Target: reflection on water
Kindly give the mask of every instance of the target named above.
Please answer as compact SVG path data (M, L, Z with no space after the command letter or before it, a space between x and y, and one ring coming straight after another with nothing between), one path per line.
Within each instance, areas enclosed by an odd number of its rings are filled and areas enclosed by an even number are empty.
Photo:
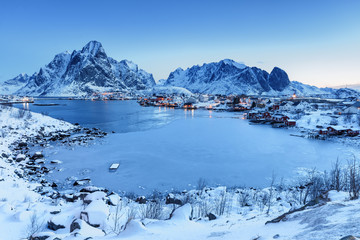
M25 110L29 110L29 103L25 102L23 103L22 103L24 111Z

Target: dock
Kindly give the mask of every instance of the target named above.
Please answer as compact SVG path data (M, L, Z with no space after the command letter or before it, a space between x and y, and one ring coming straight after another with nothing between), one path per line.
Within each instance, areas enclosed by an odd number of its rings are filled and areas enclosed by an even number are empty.
M115 171L119 168L120 164L118 163L114 163L110 165L112 166L109 167L109 171Z

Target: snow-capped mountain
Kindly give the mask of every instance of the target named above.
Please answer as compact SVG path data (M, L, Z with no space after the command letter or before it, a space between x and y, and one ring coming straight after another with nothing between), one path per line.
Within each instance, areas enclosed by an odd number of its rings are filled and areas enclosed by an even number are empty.
M23 74L20 74L16 77L12 79L0 83L0 94L3 94L12 93L16 91L26 85L29 80L29 76L27 74L21 73Z
M31 76L23 74L0 84L0 94L11 94L37 96L78 96L87 95L94 92L117 91L137 92L141 90L150 90L154 87L162 86L161 91L170 88L172 93L184 88L194 93L229 94L264 95L274 96L298 94L304 96L320 95L330 97L359 97L360 93L352 89L344 89L320 88L289 80L287 73L276 66L270 73L256 67L252 67L227 59L217 62L194 66L185 70L179 68L172 72L166 80L161 80L156 84L152 75L139 68L136 64L127 60L118 61L108 56L100 43L96 41L91 41L78 51L60 53L56 55L52 61ZM171 87L181 87L176 89Z
M155 83L153 76L141 69L135 64L130 61L124 60L119 62L107 56L101 44L96 41L91 41L83 47L80 51L66 52L58 54L51 62L30 77L23 78L20 85L19 77L6 81L8 92L2 93L14 93L18 95L45 96L76 96L85 95L94 92L117 91L125 90L126 91L133 91L145 89L149 87L153 87ZM10 84L13 88L9 88Z
M211 63L200 66L197 65L185 70L179 68L170 74L164 85L173 86L177 86L186 88L193 92L219 94L230 94L234 93L241 94L259 94L273 90L276 91L281 91L288 86L290 82L286 73L282 70L276 67L270 74L265 71L255 67L249 67L243 64L238 63L232 60L226 59L219 62Z
M201 66L197 65L185 70L179 68L170 74L163 86L175 86L185 88L195 93L228 94L266 95L276 96L279 95L290 95L294 93L305 96L314 95L327 95L331 97L337 95L338 90L327 88L320 88L304 84L294 81L290 81L286 72L276 66L270 73L256 67L251 67L241 64L229 59L226 59L219 62L208 63ZM357 91L348 94L352 94L359 93Z

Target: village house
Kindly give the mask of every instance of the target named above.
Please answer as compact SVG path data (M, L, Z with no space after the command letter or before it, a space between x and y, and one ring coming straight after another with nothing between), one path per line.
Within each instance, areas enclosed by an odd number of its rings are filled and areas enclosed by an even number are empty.
M343 113L344 114L360 114L360 102L357 102L355 103L349 107L344 110Z

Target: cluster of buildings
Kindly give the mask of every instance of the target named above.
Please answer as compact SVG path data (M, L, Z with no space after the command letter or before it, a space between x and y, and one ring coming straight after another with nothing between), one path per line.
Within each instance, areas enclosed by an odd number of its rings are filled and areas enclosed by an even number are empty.
M85 97L85 99L93 100L93 101L97 100L101 100L105 101L110 100L132 100L136 98L130 94L122 92L95 92L90 95Z
M35 100L31 97L22 97L11 95L0 95L0 104L8 104L25 103L33 103L34 101Z
M250 119L250 122L255 123L271 124L275 127L279 127L290 126L288 127L296 126L296 121L285 115L280 113L272 112L264 111L266 112L257 111L253 111L248 113L247 114L247 119Z
M299 97L294 95L290 98L249 96L241 95L231 95L227 96L221 95L196 94L191 96L179 95L173 95L155 95L147 97L139 97L138 102L143 106L151 106L170 107L188 109L202 109L226 111L244 112L244 114L251 124L269 124L275 127L292 127L297 126L297 122L304 116L316 113L334 121L313 126L312 133L316 135L327 136L358 136L360 131L353 127L336 126L337 119L355 115L360 116L360 102L356 99L331 99L308 97ZM302 121L301 127L305 127Z

